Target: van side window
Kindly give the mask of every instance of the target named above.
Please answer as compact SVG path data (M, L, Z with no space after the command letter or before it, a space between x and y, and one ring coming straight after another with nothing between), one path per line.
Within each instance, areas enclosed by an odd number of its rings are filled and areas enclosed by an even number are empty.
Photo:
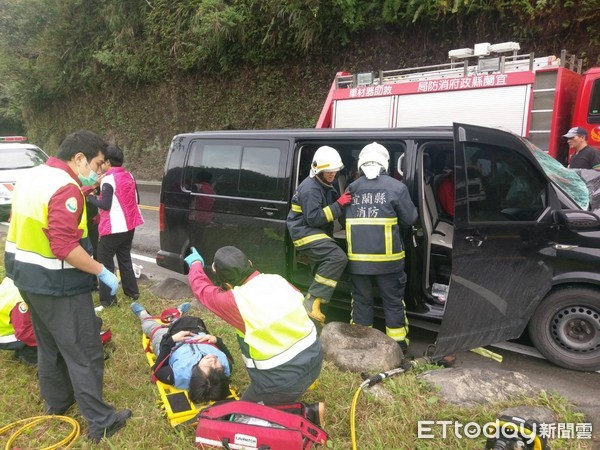
M202 183L210 183L215 194L225 196L282 200L284 193L284 179L286 159L285 147L288 143L273 141L274 142L241 141L233 142L228 140L227 142L209 141L194 141L191 146L184 175L184 188L192 192L203 192L198 186Z
M546 203L546 182L540 178L539 173L529 161L515 151L502 147L480 144L467 144L465 148L465 154L467 177L467 197L470 222L509 221L535 221L545 209Z

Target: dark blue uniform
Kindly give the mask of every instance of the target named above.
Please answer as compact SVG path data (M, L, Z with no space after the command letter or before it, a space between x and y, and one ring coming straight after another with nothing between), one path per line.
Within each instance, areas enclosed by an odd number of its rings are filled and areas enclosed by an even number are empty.
M370 180L363 176L349 186L349 190L352 195L352 202L346 209L346 233L348 245L348 268L352 276L352 319L354 323L369 326L373 325L373 283L378 285L384 308L386 323L386 334L398 341L404 341L408 330L403 299L406 280L404 269L404 250L399 226L412 226L418 218L417 210L411 200L406 185L387 175L383 174Z
M323 303L328 303L347 263L346 255L333 238L333 221L343 216L343 209L337 202L339 195L333 187L322 183L316 176L304 180L298 187L292 199L292 206L287 218L287 226L294 245L297 250L307 255L315 269L314 279L308 291L311 296L321 299Z

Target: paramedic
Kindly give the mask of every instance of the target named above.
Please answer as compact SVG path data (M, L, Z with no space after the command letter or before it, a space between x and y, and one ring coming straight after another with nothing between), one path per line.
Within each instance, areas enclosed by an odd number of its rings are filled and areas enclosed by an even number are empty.
M130 308L141 320L142 331L150 339L152 352L156 355L156 361L152 368L153 374L157 380L180 389L188 390L189 398L196 403L206 402L210 400L221 400L229 396L230 363L233 359L229 351L221 339L207 333L203 325L204 331L196 333L183 329L175 332L175 328L169 328L156 321L140 303L132 302ZM190 302L179 305L178 309L182 315L191 307ZM197 319L202 325L202 321Z
M118 278L90 256L88 248L85 200L80 185L94 185L99 168L104 162L106 143L95 133L81 130L69 135L60 144L56 157L49 158L47 162L32 169L27 180L16 183L13 199L12 218L8 231L5 253L6 274L13 280L29 308L38 346L38 375L41 394L48 414L64 414L75 401L89 426L89 438L96 443L124 427L132 412L127 409L116 413L113 407L103 401L104 354L91 294L95 275L115 292L118 286Z
M106 151L105 164L106 172L102 180L100 197L89 196L87 200L99 208L100 220L98 227L100 238L98 245L98 260L111 272L115 273L114 256L117 260L124 294L134 300L139 299L139 290L133 267L131 256L131 250L136 227L142 225L144 221L138 205L139 201L136 182L131 173L122 167L124 158L122 149L115 145L109 145ZM110 294L108 287L102 285L99 289L99 298L101 305L105 307L116 306L116 297Z
M255 270L245 254L235 247L227 246L217 250L212 267L217 279L225 286L225 290L214 285L205 273L203 260L194 247L185 262L191 267L188 276L193 295L206 307L235 328L242 355L251 383L240 399L268 404L295 402L319 376L322 364L323 353L315 326L304 309L302 293L278 275L261 273Z
M27 307L19 293L19 291L10 278L5 277L0 285L0 349L7 350L13 350L15 358L29 365L37 365L37 345Z
M346 192L340 197L332 185L337 174L344 166L338 152L331 147L321 146L314 154L310 174L298 187L292 198L291 209L287 217L287 226L295 248L309 257L314 273L314 278L303 303L309 316L323 325L326 318L320 309L320 305L328 303L347 264L347 256L333 238L333 221L343 216L344 207L350 202L350 195Z
M389 160L389 153L385 147L374 142L365 146L360 153L358 166L362 176L348 187L352 197L351 205L346 209L346 230L348 241L348 268L352 276L352 322L366 326L372 326L374 317L373 294L373 284L378 286L383 305L386 327L386 334L398 342L404 353L408 347L408 324L405 313L404 296L406 277L404 270L404 252L399 225L408 227L414 224L418 216L417 210L412 202L406 186L401 182L387 175Z

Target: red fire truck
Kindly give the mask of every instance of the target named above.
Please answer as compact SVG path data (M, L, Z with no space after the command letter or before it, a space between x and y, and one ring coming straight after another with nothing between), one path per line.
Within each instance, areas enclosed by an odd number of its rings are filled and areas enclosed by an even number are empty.
M588 144L600 148L600 68L593 68L581 74L582 61L563 50L559 59L555 56L536 57L533 53L519 55L520 45L514 41L497 44L481 43L473 47L449 51L450 63L428 66L354 74L339 72L335 78L317 124L317 128L378 128L447 125L457 122L507 129L527 138L561 162L567 163L568 148L562 136L572 126L580 126L588 131Z

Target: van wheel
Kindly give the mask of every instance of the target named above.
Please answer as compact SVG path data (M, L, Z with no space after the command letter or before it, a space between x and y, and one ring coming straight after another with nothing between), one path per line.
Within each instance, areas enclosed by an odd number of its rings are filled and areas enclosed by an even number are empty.
M593 371L600 370L600 291L586 288L569 288L557 290L551 293L544 299L535 312L529 324L529 335L535 346L548 360L562 367L582 371Z

